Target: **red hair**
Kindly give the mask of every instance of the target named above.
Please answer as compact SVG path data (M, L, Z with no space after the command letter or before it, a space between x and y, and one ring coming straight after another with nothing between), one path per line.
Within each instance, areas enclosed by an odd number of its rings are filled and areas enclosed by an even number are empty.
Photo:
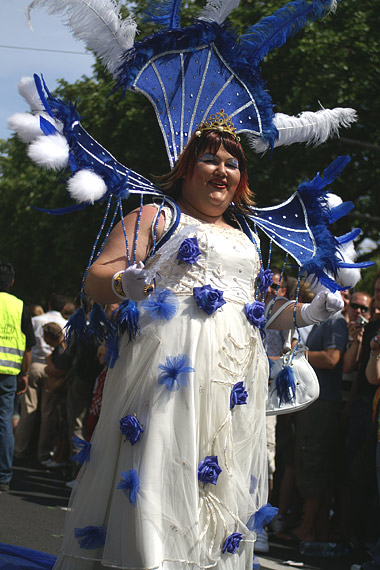
M204 131L200 137L193 134L188 143L182 152L173 168L169 173L157 178L157 186L167 194L176 197L180 194L183 179L193 174L196 162L206 149L210 149L213 154L216 154L222 144L226 151L238 160L240 173L240 180L234 198L234 202L237 207L242 207L253 204L253 195L249 188L245 154L241 145L231 134L225 132L213 131Z

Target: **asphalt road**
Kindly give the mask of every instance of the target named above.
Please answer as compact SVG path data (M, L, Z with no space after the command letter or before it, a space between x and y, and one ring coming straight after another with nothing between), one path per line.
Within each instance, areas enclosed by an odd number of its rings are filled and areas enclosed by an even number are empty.
M59 554L61 540L63 533L64 520L70 494L70 490L65 485L65 480L68 475L64 470L51 470L43 469L33 461L25 461L14 464L14 474L10 492L0 494L0 542L30 548L54 555ZM358 552L350 554L342 558L332 558L328 559L303 557L299 552L297 544L282 544L274 537L270 537L270 549L268 554L258 554L262 569L273 570L283 570L293 568L300 568L304 570L350 570L351 564L363 560L363 554Z

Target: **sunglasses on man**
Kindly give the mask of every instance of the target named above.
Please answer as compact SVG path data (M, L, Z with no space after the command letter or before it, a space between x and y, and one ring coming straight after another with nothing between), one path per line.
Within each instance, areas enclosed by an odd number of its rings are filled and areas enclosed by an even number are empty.
M363 313L369 312L369 307L355 303L350 303L350 307L355 310L359 310Z

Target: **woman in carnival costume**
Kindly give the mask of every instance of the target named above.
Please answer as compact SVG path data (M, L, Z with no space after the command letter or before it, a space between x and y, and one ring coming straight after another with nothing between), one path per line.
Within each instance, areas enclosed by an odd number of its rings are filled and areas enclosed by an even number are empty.
M104 303L127 298L140 302L139 334L131 343L127 332L119 344L119 357L107 379L100 420L92 442L90 461L81 475L66 528L63 550L65 555L55 568L70 568L70 557L102 559L104 565L132 568L247 568L251 568L255 535L267 517L274 514L267 503L265 412L268 378L268 361L260 339L264 322L260 291L266 291L268 274L260 271L260 258L257 237L246 235L239 224L238 212L252 200L248 187L244 152L233 134L225 123L222 132L201 125L188 144L171 174L165 178L165 186L175 191L180 212L178 226L168 241L150 258L158 206L145 205L140 216L135 265L126 269L124 232L121 221L112 233L102 253L91 267L86 282L87 291L98 301ZM325 319L342 305L331 292L312 305L298 305L296 321L299 326ZM157 226L157 239L164 237L174 215L166 207ZM124 218L124 227L129 241L133 242L139 209ZM293 327L292 309L277 319L277 328ZM105 541L84 551L91 542L95 527ZM146 298L151 287L149 274L155 274L156 290ZM146 261L144 270L137 267L140 261Z
M258 66L263 57L306 24L331 10L332 1L293 2L252 28L238 41L223 20L239 2L208 2L192 28L179 28L179 2L152 2L150 17L165 29L133 46L135 27L133 20L121 21L115 3L103 0L54 2L37 0L31 6L46 5L51 11L66 13L72 30L101 55L121 88L143 92L155 107L172 170L155 185L119 163L82 128L75 108L53 97L37 76L33 84L25 80L20 88L36 113L23 122L15 116L11 124L30 145L29 155L40 164L58 169L70 165L69 193L83 206L107 199L107 211L84 278L84 288L100 304L121 302L116 329L107 323L98 304L90 324L90 333L101 336L107 329L112 363L106 380L101 413L91 443L77 441L82 468L71 498L62 550L54 570L93 570L103 567L146 570L160 567L164 570L217 568L223 570L252 569L256 535L277 511L267 504L267 465L265 421L269 363L262 344L265 324L263 299L271 280L270 270L264 269L257 228L294 258L301 271L312 274L327 287L309 304L294 303L281 312L282 300L272 302L272 328L282 329L322 322L343 306L334 276L354 266L344 256L344 247L357 232L335 239L327 227L351 207L343 203L329 210L325 187L336 178L348 161L343 156L312 180L303 184L285 204L261 210L254 207L247 180L246 161L239 134L244 133L256 151L294 142L322 142L340 126L346 126L355 118L352 109L324 110L295 117L273 113L270 98L260 78ZM155 198L124 217L121 203L131 192ZM95 252L111 206L116 205L106 240L96 257ZM71 319L72 335L87 334L81 313ZM122 218L111 232L117 212Z

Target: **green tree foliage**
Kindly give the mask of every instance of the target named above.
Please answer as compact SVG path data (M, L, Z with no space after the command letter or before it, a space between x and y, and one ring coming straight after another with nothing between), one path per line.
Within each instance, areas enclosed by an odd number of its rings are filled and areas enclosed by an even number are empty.
M344 199L354 201L355 212L336 225L335 234L345 233L351 226L362 227L365 236L379 241L380 202L377 197L377 184L380 168L378 161L380 138L379 108L376 103L380 61L378 30L380 8L377 0L341 0L337 12L313 24L293 38L283 47L269 54L262 66L263 75L273 99L275 110L289 114L339 106L356 108L359 120L350 130L341 130L341 138L335 138L316 148L295 145L260 156L254 154L246 147L251 185L259 206L273 205L287 198L302 180L313 177L339 155L350 154L353 160L331 189ZM62 291L72 296L79 290L82 275L103 216L104 206L92 207L80 212L63 216L50 216L37 211L32 207L56 208L70 203L65 187L65 173L56 174L39 169L27 158L25 145L13 136L0 145L0 258L12 261L16 267L17 277L14 292L29 302L45 302L52 289ZM85 77L71 85L62 80L56 93L65 100L78 101L78 107L84 127L122 163L149 178L167 172L168 164L161 135L150 103L140 94L112 92L112 79L98 62L91 78ZM242 0L241 5L231 16L232 25L241 33L261 18L270 14L285 4L284 0ZM189 25L204 2L198 0L184 3L181 25ZM139 39L152 32L152 27L141 23ZM140 0L133 5L137 19L146 2ZM126 203L126 210L136 206L136 199ZM378 252L374 252L370 258L375 260Z

